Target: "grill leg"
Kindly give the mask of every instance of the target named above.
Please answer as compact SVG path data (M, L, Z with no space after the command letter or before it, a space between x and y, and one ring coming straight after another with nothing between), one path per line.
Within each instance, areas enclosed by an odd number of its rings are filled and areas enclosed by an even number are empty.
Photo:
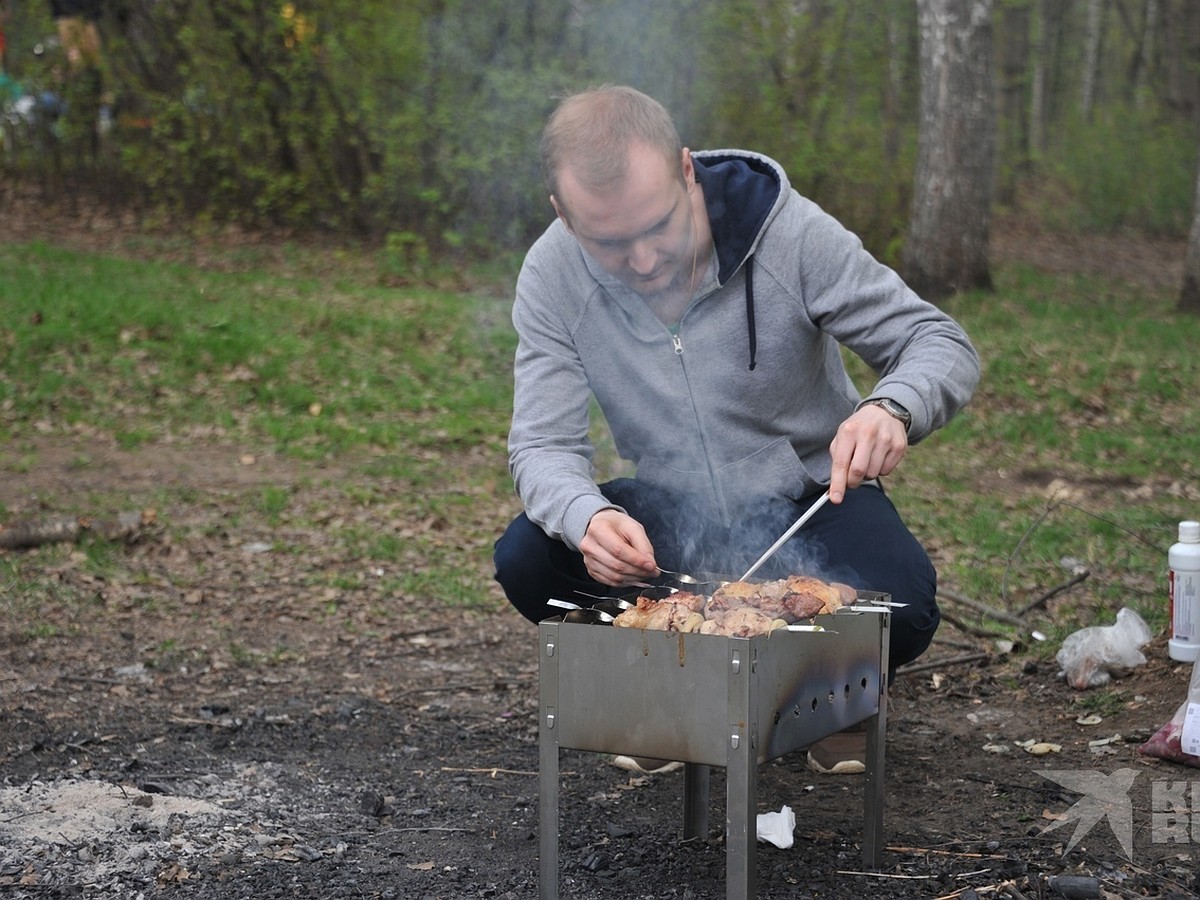
M684 824L683 835L684 839L703 838L707 837L710 793L710 766L686 762L684 770Z
M747 735L729 752L727 772L727 827L726 831L727 851L727 900L753 900L756 894L756 847L757 833L756 798L756 753Z
M557 625L544 623L540 626L541 646L539 673L539 900L559 900L559 849L558 836L560 787L558 730L557 726L558 686Z
M540 830L539 853L539 872L540 900L558 900L558 855L559 757L558 745L547 734L548 729L543 729L540 745L539 788L539 822Z
M756 814L757 732L751 721L751 711L754 707L757 681L752 650L747 653L731 641L727 687L727 708L730 723L727 750L727 799L726 832L727 854L726 880L727 900L753 900L756 894L756 861L757 819Z
M881 704L879 713L865 720L866 732L866 782L864 786L864 825L863 858L864 868L878 869L881 864L883 829L886 719L886 696Z

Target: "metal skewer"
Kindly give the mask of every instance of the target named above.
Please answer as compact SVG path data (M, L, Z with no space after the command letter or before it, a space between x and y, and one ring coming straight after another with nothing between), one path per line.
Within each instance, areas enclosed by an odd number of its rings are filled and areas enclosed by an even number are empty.
M799 530L829 499L829 493L828 488L765 553L737 580L744 581L752 575L768 560L777 552L779 548Z

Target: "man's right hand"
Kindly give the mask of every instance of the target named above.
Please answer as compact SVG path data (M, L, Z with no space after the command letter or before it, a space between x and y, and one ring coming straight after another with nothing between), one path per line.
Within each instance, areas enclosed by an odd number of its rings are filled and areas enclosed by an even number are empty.
M590 521L580 546L589 575L598 582L612 586L620 586L631 582L645 580L658 572L653 549L642 526L627 514L615 509L603 509L596 513Z

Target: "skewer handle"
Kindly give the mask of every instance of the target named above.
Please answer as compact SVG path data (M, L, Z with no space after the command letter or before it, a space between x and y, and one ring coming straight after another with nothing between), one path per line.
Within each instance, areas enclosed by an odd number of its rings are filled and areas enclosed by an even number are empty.
M750 568L738 581L744 581L754 574L759 568L777 552L779 548L799 530L829 499L829 493L827 489L796 521Z

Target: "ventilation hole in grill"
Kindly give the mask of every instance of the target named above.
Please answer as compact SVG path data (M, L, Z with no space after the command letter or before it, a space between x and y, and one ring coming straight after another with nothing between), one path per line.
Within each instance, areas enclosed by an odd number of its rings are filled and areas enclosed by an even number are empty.
M827 698L829 703L831 704L835 702L835 693L832 691L830 691Z
M849 683L844 686L844 696L848 699L850 696L851 689Z
M868 679L865 677L863 677L860 682L862 689L866 690L868 683Z
M818 707L818 700L815 696L812 701L812 709L815 713Z

